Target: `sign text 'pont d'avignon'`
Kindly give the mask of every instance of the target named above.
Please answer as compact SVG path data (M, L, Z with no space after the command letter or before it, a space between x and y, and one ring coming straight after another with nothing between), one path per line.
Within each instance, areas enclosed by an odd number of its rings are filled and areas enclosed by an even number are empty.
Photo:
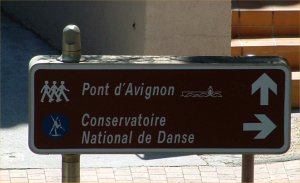
M85 82L84 84L83 82L82 92L82 96L90 95L91 96L107 96L111 95L120 96L142 96L147 100L148 100L153 96L173 96L175 93L175 86L145 86L144 82L139 84L140 85L136 85L133 83L120 83L116 86L113 88L110 87L110 83L105 83L107 84L95 86Z
M289 115L290 70L277 58L265 58L268 63L263 60L259 64L247 63L233 64L228 56L229 64L190 63L178 64L104 64L92 62L87 62L78 64L52 63L47 63L47 59L33 58L30 69L30 95L31 117L29 142L32 150L37 153L130 153L153 152L187 152L210 153L281 153L288 149L290 140ZM272 59L279 61L271 63Z

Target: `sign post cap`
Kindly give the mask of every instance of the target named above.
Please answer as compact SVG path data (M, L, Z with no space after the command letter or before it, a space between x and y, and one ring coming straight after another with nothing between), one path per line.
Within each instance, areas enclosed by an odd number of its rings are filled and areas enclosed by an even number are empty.
M71 63L74 62L78 62L82 60L81 55L81 45L80 30L78 26L74 25L70 24L72 25L68 25L63 29L62 44L62 54L60 58L58 59L61 60L63 62L67 62Z

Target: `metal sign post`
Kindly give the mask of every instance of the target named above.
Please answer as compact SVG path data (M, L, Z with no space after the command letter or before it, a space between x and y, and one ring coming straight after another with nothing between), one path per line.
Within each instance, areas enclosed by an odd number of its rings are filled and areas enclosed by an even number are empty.
M79 28L75 25L69 25L64 28L63 32L62 47L62 54L60 58L59 58L62 62L69 63L76 63L80 61L81 57L81 49L80 32ZM62 183L79 183L80 181L80 154L62 154ZM57 135L57 132L55 128L54 129L54 130ZM63 129L63 127L60 128Z
M254 181L254 154L243 154L242 157L242 183L253 183Z
M62 183L79 183L80 181L80 155L75 154L77 155L68 154L64 155L63 153L62 158Z

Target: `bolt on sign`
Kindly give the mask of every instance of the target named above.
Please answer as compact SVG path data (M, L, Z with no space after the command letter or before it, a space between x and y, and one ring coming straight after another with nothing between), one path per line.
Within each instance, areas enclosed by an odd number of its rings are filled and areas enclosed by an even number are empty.
M30 119L29 134L29 144L32 151L41 154L48 153L73 154L96 153L148 153L152 152L219 153L282 153L288 150L290 143L290 91L291 79L289 67L283 59L276 57L214 57L126 56L85 56L85 61L78 63L64 63L57 61L55 56L37 56L31 60L29 68Z

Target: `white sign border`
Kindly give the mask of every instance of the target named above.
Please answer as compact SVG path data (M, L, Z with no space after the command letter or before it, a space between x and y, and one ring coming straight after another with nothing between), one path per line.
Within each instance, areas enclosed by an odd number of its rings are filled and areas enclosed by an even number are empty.
M55 62L51 63L48 59L41 60L37 57L35 57L30 61L29 72L29 139L29 146L32 151L38 154L127 154L131 153L135 154L146 153L170 153L217 154L241 154L245 153L254 154L277 154L286 152L290 146L290 120L291 108L290 103L291 81L291 74L287 65L279 64L257 63L227 63L213 64L205 63L161 64L120 64L92 63L84 62L79 64L77 63L63 63ZM65 70L138 70L142 69L147 70L249 70L253 69L254 70L267 69L282 70L285 74L285 85L284 108L284 145L280 148L181 148L183 149L175 148L110 148L112 149L106 148L70 149L40 149L35 146L34 141L34 76L36 71L42 69Z

